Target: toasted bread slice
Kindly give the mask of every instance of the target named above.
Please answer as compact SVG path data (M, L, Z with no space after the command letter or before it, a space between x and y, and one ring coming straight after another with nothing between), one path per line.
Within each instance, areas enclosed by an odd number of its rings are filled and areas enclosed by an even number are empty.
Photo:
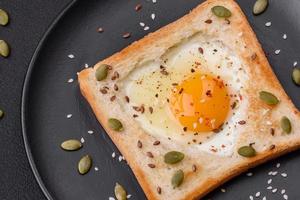
M149 200L162 199L187 200L200 198L233 177L249 169L266 161L296 149L300 146L300 114L284 91L272 70L256 37L241 9L234 0L208 0L180 19L141 39L123 50L100 62L93 67L80 72L78 78L81 91L91 106L98 120L124 156ZM122 83L129 75L133 71L149 61L156 60L163 56L168 50L179 45L183 42L187 41L196 34L205 34L214 39L220 41L232 51L242 63L242 67L247 74L248 78L241 96L246 102L247 111L244 117L246 123L236 124L242 126L234 142L232 155L226 156L201 151L192 153L185 148L187 146L168 140L160 140L160 145L152 145L159 139L146 131L123 107L126 102L125 94L121 87ZM185 159L176 165L169 165L164 162L164 154L175 149L185 153ZM276 105L270 106L260 99L258 94L262 91L267 91L275 95L281 101ZM107 78L102 81L97 81L95 77L96 70L102 63L112 66ZM217 17L212 13L211 8L218 5L224 6L231 11L232 16L227 19ZM184 173L184 181L179 187L175 188L171 185L171 180L174 170L182 169ZM250 145L257 151L256 156L249 158L241 156L238 152L239 147ZM112 130L108 124L108 118L116 118L122 122L125 129L121 132ZM280 121L283 116L288 116L292 127L291 133L287 134L282 130ZM152 152L153 158L147 157L147 152ZM115 84L120 85L117 91L113 89ZM105 87L105 92L99 91Z

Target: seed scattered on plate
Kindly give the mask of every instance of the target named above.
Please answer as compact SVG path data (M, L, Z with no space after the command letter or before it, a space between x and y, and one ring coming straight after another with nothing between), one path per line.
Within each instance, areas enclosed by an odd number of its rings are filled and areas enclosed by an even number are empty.
M254 200L253 196L251 194L249 197L250 200Z
M272 186L268 186L267 189L270 190L272 189Z
M70 54L67 56L71 59L75 58L76 57L72 54Z
M105 30L101 27L100 26L97 30L98 33L103 33L104 31Z
M89 130L88 129L88 134L93 134L94 132L95 131Z
M282 50L279 49L275 50L275 54L278 55L281 51Z
M283 189L281 190L281 194L283 194L287 191L284 189Z
M280 168L281 164L279 163L277 163L276 166L276 168Z
M86 62L84 66L86 68L88 68L89 66Z
M251 172L247 173L246 175L249 177L253 176L253 173Z
M151 19L154 20L155 20L156 16L156 14L154 13L151 14Z
M146 31L150 29L150 28L151 27L147 26L145 27L144 28L145 32Z
M142 9L142 5L141 4L137 4L135 7L135 11L140 11Z
M123 36L124 39L126 39L130 37L131 35L131 33L127 32L129 33L124 33Z
M225 193L226 191L226 189L222 188L221 187L221 192Z
M109 200L115 200L115 198L113 197L109 197Z
M98 167L94 167L94 170L97 171L100 169Z
M298 63L296 60L293 64L294 67L296 67Z
M288 195L284 194L283 197L285 200L288 200Z
M156 0L152 0L153 3L156 3L158 1Z
M70 119L72 116L72 114L67 114L67 118Z
M266 196L265 195L262 199L262 200L266 200Z
M288 176L287 173L281 173L281 176L285 178Z
M270 179L266 182L269 184L273 183L272 182L272 179Z
M278 189L276 188L275 187L272 191L272 193L276 193Z
M112 158L115 158L116 154L114 151L112 154Z
M85 141L83 137L80 139L81 143L84 143Z
M68 81L68 83L70 83L74 82L74 79L72 78L71 77Z
M273 24L271 22L267 22L265 25L267 27L269 27Z
M259 197L261 194L262 193L258 192L255 194L255 197Z
M141 27L144 27L145 25L145 23L141 22L139 23Z
M283 39L286 40L287 38L287 34L283 34Z

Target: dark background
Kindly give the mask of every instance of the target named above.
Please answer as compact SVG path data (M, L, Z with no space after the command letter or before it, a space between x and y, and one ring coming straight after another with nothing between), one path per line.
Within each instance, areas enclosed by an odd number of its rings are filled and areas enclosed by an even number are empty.
M4 110L6 115L0 123L0 200L26 199L25 200L45 199L31 171L26 155L23 142L21 128L21 97L24 78L29 65L30 60L41 38L53 20L71 0L0 0L0 7L9 12L10 16L10 24L5 27L0 27L0 39L6 40L12 48L11 55L7 60L0 57L0 108ZM290 69L285 71L284 67L290 67L293 61L297 60L299 55L299 14L298 10L300 3L296 0L288 0L289 4L277 0L273 0L271 8L264 15L255 18L251 14L247 14L252 25L264 47L276 74L288 93L299 107L299 90L293 84L290 79ZM299 199L299 165L300 167L299 151L298 151L276 160L250 171L254 172L254 176L250 178L243 175L221 187L227 189L227 193L221 193L219 188L207 198L213 195L213 199L230 199L243 196L247 198L249 194L254 194L258 191L266 194L266 182L270 177L267 175L269 171L276 170L275 166L277 162L281 162L280 172L287 172L289 177L286 179L272 177L275 186L279 189L286 188L290 200ZM278 191L275 195L268 191L268 199L277 200L282 199L282 195ZM240 0L247 11L251 10L251 0ZM166 17L155 29L174 19ZM279 47L283 50L280 56L274 56L274 50ZM264 23L270 20L273 22L272 28L264 28ZM280 40L283 32L288 33L289 39L286 41ZM137 39L145 33L139 33L139 35L133 35L132 40ZM120 48L127 45L125 42L116 46ZM165 4L174 0L164 0ZM110 48L109 51L118 50ZM271 34L275 39L270 39ZM110 55L113 52L105 52ZM181 1L192 2L188 0ZM108 55L100 55L105 57ZM266 195L262 195L259 199Z
M31 58L38 44L44 33L55 18L68 3L71 0L0 0L0 7L8 12L10 16L10 22L8 26L4 27L0 26L0 38L5 40L11 45L11 56L7 59L0 58L0 108L5 111L5 117L1 120L0 125L0 199L5 200L26 199L30 200L41 199L46 199L39 187L35 179L26 156L22 137L21 126L20 109L23 81Z

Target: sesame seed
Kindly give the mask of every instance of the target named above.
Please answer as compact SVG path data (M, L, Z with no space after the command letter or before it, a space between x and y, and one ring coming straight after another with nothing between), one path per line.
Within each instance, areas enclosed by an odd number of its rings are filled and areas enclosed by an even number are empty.
M152 13L151 15L151 19L154 20L155 20L156 15L154 14L156 13Z
M287 34L283 34L283 39L287 40L285 39L287 39Z
M227 190L223 188L222 187L221 192L225 193L226 191Z
M266 199L265 195L262 199L262 200L266 200Z
M94 170L97 171L100 169L98 167L94 167Z
M81 143L84 143L85 141L83 137L80 139Z
M272 183L272 179L269 179L267 183L270 184Z
M116 154L114 151L112 154L112 158L115 158Z
M144 28L145 32L146 31L150 29L150 28L151 27L147 26L145 27Z
M152 0L153 3L156 3L158 1L156 0Z
M72 114L68 114L67 117L69 120L72 116Z
M275 50L275 54L277 55L282 51L279 49L277 50Z
M279 173L276 171L275 171L271 174L274 176L275 176Z
M252 195L250 195L249 198L251 200L253 200L254 199Z
M284 189L283 189L281 190L281 194L283 194L287 191Z
M123 156L120 155L118 158L118 159L120 163L123 159Z
M92 130L88 130L88 134L93 134L94 132Z
M270 190L272 189L272 186L268 186L267 189Z
M129 194L127 195L127 199L131 198L131 196L133 195Z
M265 25L267 27L269 27L273 24L271 22L267 22Z
M124 33L122 37L125 39L129 38L131 35L130 33Z
M277 192L277 188L274 188L272 191L272 193L276 193Z
M71 77L68 81L68 83L70 83L74 82L74 79L72 78Z
M113 197L109 197L109 200L115 200L115 198Z
M251 172L247 173L246 175L249 177L253 176L253 173Z
M281 164L279 163L277 163L276 166L276 168L280 168Z
M294 67L296 67L298 63L296 60L293 64Z
M288 195L284 194L283 197L285 200L288 200Z
M89 66L86 62L84 66L86 68L88 68Z
M261 194L262 193L258 192L255 194L255 197L259 197Z
M141 22L138 24L142 27L146 26L145 25L145 23Z
M288 176L287 173L281 173L282 178L283 177L287 177Z
M75 58L76 57L72 54L70 54L67 56L71 59Z

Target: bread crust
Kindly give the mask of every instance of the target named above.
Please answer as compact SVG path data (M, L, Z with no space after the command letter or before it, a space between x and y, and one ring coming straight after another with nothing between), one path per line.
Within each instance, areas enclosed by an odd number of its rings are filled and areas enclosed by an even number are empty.
M254 65L260 68L250 68L250 78L262 78L257 82L265 85L269 90L276 91L276 95L280 97L281 102L285 103L287 112L292 112L294 121L300 122L300 115L298 111L282 88L279 82L271 68L258 41L245 16L237 3L233 0L208 0L196 8L191 12L177 21L170 24L134 43L121 51L95 65L94 69L86 69L80 72L78 78L82 94L85 97L92 108L98 120L121 152L125 157L128 163L145 193L148 199L153 200L166 199L166 196L158 194L153 184L148 178L144 167L140 165L135 156L129 149L130 147L124 138L126 134L115 132L109 129L106 123L109 115L105 109L99 105L97 94L94 84L96 80L91 80L95 70L102 62L113 66L117 66L121 63L119 68L121 68L126 59L133 57L140 52L146 52L153 44L157 44L158 38L161 38L159 42L168 47L172 46L180 41L180 36L174 36L172 39L168 38L170 34L178 31L181 27L186 26L198 16L209 9L214 5L223 5L230 8L233 14L232 28L244 33L243 40L246 46L250 49L247 55L242 55L248 65ZM174 197L173 199L189 200L201 198L225 182L253 167L284 154L297 149L300 147L300 140L299 131L290 138L283 141L277 140L273 143L277 146L271 150L265 151L252 158L247 159L239 158L236 162L233 167L224 171L216 178L205 177L205 181L195 186L191 186L189 190L185 190L183 195ZM256 55L256 59L254 61L249 54ZM257 109L256 103L253 101L253 110ZM138 137L145 137L141 135ZM128 120L126 123L130 123Z

